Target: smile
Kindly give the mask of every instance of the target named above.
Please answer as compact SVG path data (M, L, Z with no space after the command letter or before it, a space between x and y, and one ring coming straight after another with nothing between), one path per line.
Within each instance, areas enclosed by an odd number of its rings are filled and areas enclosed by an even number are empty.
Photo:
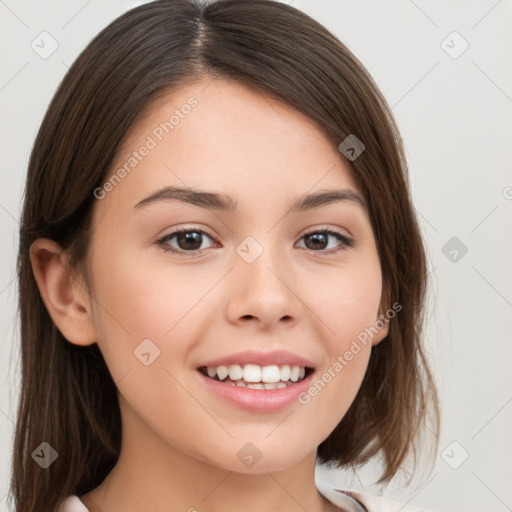
M265 413L279 411L298 403L298 396L307 390L313 380L316 366L313 360L296 353L285 350L275 350L264 352L251 350L236 353L226 354L215 359L204 361L197 366L195 372L199 379L202 389L221 403L228 404L247 411Z
M281 389L292 385L304 379L311 369L302 366L280 365L273 365L261 366L254 364L247 364L243 365L235 364L227 366L203 366L198 369L202 374L214 380L222 382L226 384L253 389Z

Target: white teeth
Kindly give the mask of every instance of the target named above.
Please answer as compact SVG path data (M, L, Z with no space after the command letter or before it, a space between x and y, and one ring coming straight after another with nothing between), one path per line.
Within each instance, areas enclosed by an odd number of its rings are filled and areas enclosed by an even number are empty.
M243 378L245 382L252 383L261 382L261 367L257 365L253 364L245 364L243 371Z
M254 364L247 364L243 366L237 364L233 364L228 366L221 365L216 367L207 366L206 370L207 374L210 378L218 377L218 380L223 381L228 377L230 380L243 387L250 387L254 389L272 389L285 387L304 378L306 371L305 367L285 365L281 366L275 365L261 366ZM253 387L252 384L257 384L262 387Z
M235 381L239 380L243 378L243 371L240 365L230 365L229 368L229 378L234 381Z
M217 374L219 379L222 380L228 375L228 368L225 366L218 366L217 369Z
M290 367L289 365L285 365L281 367L280 374L280 380L284 381L288 381L290 376Z
M260 383L249 383L251 384L247 384L247 388L254 389L264 389L264 385Z
M281 379L279 367L276 365L271 366L266 366L262 368L261 375L261 381L268 383L278 383Z
M290 380L294 381L292 382L296 382L299 380L300 374L300 368L297 366L295 366L291 369L290 374ZM220 366L218 369L219 370Z

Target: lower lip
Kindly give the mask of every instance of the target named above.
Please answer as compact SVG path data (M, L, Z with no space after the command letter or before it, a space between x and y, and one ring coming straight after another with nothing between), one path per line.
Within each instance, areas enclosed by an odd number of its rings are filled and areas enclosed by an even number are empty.
M303 380L283 388L278 388L269 390L245 388L236 385L226 384L208 377L197 371L201 379L210 391L228 402L242 409L260 412L269 412L281 410L292 404L297 398L299 394L306 391L310 385L314 372L312 372Z

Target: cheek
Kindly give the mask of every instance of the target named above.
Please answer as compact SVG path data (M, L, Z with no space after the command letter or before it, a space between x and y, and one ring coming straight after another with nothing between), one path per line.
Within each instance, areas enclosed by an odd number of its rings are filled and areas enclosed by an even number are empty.
M339 350L366 329L374 325L377 320L382 291L382 283L380 267L378 264L357 267L337 269L335 275L331 275L315 280L315 291L309 294L308 303L321 320L325 328L325 339L330 341L334 348Z
M161 268L141 257L134 250L132 255L127 250L121 253L98 254L96 258L95 279L97 286L97 302L101 304L97 309L100 314L102 327L111 328L125 334L130 333L132 340L148 338L160 339L177 324L205 292L205 288L208 284L197 280L192 272L177 267L172 270L168 267Z
M309 295L311 307L322 321L323 336L326 358L314 381L303 399L304 404L319 409L315 413L326 417L327 430L334 428L344 415L357 394L366 371L371 351L371 334L377 320L382 290L381 270L377 260L373 258L362 265L337 269L335 277L331 276L315 281L319 286L314 294ZM332 414L327 416L321 410L328 405Z
M356 396L366 372L371 352L371 337L369 333L377 320L381 294L380 268L378 272L368 272L361 274L354 272L345 272L334 287L332 281L322 294L317 294L315 307L319 311L318 316L322 319L324 348L326 357L307 391L299 398L299 402L305 406L310 416L322 419L322 426L325 438L343 418Z
M149 352L144 358L156 361L150 366L177 368L186 364L186 357L195 338L193 330L200 328L208 314L207 310L209 298L205 296L218 280L218 275L211 272L199 280L196 273L178 266L174 269L145 261L136 254L129 254L125 251L111 253L97 253L93 273L95 280L94 320L98 336L98 342L114 380L141 366L140 356Z
M182 384L186 375L186 356L189 350L187 327L191 321L197 321L197 315L201 308L193 306L205 292L204 287L192 279L183 279L183 271L177 270L175 276L162 272L123 252L122 256L115 253L98 257L94 275L96 284L95 319L99 334L98 344L117 388L126 406L123 414L131 414L134 410L156 431L163 425L166 430L159 433L185 439L189 435L186 421L176 422L176 410L180 410L183 417L204 414L191 398ZM137 428L137 421L132 422L133 428ZM155 420L155 410L159 412Z

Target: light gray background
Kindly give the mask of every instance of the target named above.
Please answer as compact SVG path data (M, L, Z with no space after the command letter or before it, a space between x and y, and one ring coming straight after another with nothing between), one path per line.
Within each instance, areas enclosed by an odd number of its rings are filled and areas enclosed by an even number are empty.
M512 6L510 1L449 1L403 0L383 1L287 0L328 27L356 54L374 77L392 107L405 141L414 199L428 247L433 287L427 337L441 394L444 413L442 435L435 468L419 487L403 487L399 480L382 490L387 497L437 511L512 511L511 470L512 389L510 376L512 291L511 260L512 160L511 137L512 101ZM19 215L29 152L48 103L70 64L93 36L123 11L145 2L84 0L52 1L0 0L0 40L1 166L0 217L2 240L0 287L1 326L0 363L2 378L0 401L0 510L6 509L5 497L10 476L11 446L19 383L15 266ZM318 469L318 478L336 485L373 492L371 467L353 475ZM45 30L59 43L56 51L44 60L30 46ZM469 249L465 255L455 247L442 248L454 236ZM459 57L465 39L470 46Z

